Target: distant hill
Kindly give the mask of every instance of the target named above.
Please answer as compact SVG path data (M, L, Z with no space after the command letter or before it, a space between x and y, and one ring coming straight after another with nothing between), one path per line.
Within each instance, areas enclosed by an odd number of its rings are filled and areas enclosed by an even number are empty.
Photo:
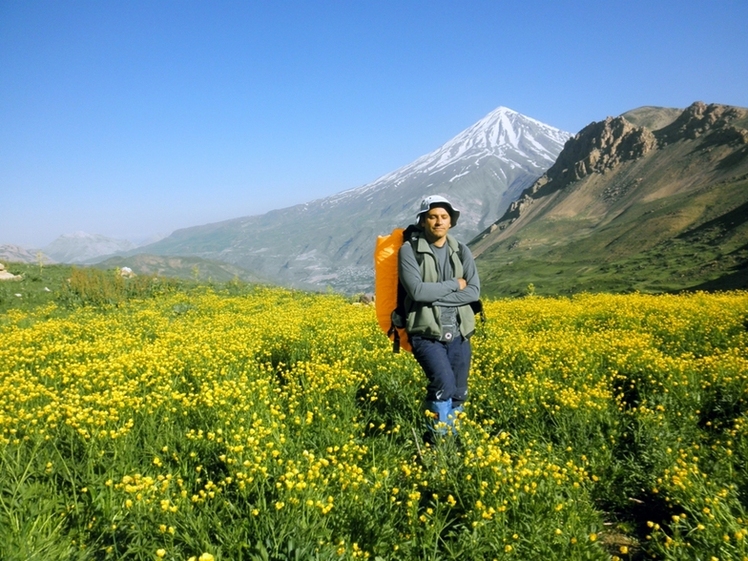
M503 216L470 243L481 272L484 292L497 296L523 294L531 283L538 293L565 294L583 291L674 291L686 289L748 288L748 109L697 102L683 111L661 108L643 108L589 125L568 141L554 165L510 206Z
M144 275L154 275L192 280L222 282L238 279L246 282L259 283L268 283L259 277L239 267L224 262L212 261L196 257L164 256L143 254L128 256L114 256L96 264L96 268L116 268L129 267L134 273Z
M343 292L369 292L373 286L373 249L376 236L413 222L420 200L428 194L444 194L463 212L455 232L464 239L470 239L501 216L510 203L552 165L570 134L505 108L501 107L436 150L370 184L329 197L264 214L179 230L161 241L138 249L129 253L190 256L226 262L282 285L316 289L330 287Z
M648 106L644 106L624 113L620 116L633 125L646 128L650 130L658 130L670 124L674 121L683 113L683 109Z
M29 250L19 246L7 244L0 245L0 262L5 263L33 263L37 264L41 258L43 264L49 264L54 263L54 260L44 253L39 250Z
M116 239L97 234L91 234L81 231L69 234L63 234L43 249L44 252L57 262L66 263L87 263L103 256L128 251L134 249L135 245L127 240Z

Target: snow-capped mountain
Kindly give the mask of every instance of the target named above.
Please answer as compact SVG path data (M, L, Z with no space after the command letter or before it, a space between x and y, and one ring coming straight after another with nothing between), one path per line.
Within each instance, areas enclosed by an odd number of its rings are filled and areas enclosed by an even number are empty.
M372 267L373 246L376 236L390 231L393 227L413 222L420 200L428 194L440 194L448 197L462 212L459 225L454 230L455 235L467 241L501 216L512 201L551 166L570 134L500 106L488 115L439 148L365 186L345 191L336 195L257 216L252 216L177 231L167 238L137 251L171 255L191 255L230 262L285 285L312 287L331 286L336 289L349 292L370 290L373 284Z
M399 187L407 182L423 183L420 179L431 178L427 186L450 185L482 166L493 166L498 184L506 186L506 192L502 198L510 198L499 206L506 208L522 190L517 186L526 182L526 174L538 177L552 165L566 142L570 138L570 134L525 116L505 107L499 107L439 148L365 186L349 190L316 202L333 204L351 197L356 197L390 187Z
M482 119L433 152L424 156L393 174L406 173L433 173L455 164L465 165L470 159L472 164L478 164L482 159L497 157L511 163L545 169L552 165L557 155L570 135L566 133L504 107L499 107Z

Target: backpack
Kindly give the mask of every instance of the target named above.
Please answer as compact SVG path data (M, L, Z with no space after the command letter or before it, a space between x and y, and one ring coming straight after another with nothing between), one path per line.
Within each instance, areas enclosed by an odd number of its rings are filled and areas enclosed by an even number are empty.
M375 276L374 297L377 319L380 327L393 342L393 352L398 353L401 347L407 351L412 352L403 321L403 311L404 289L399 281L398 268L398 252L405 240L405 235L409 237L415 227L411 225L407 229L395 228L390 234L377 237L374 254L374 270Z
M404 304L405 300L405 289L399 281L398 268L398 253L400 248L405 241L409 241L413 233L421 230L415 225L410 225L406 229L396 228L388 235L378 236L375 244L374 259L375 287L374 286L376 316L380 327L393 342L393 352L398 353L401 348L409 352L413 352L405 328L406 313ZM485 315L483 309L482 302L479 300L470 304L473 311L481 319L481 323L485 322ZM420 254L416 254L417 260Z

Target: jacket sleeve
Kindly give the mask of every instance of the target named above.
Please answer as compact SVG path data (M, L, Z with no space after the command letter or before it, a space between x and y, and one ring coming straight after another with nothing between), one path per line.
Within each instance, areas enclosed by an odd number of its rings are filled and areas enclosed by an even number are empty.
M433 303L459 290L459 285L456 279L452 279L441 282L425 282L422 280L420 268L416 260L411 243L404 243L399 250L398 259L398 272L400 280L409 296L413 301L428 304Z
M468 247L460 242L460 252L462 257L463 271L463 277L468 285L464 289L456 291L446 295L434 302L437 306L461 306L476 301L480 298L480 283L477 270L473 256Z

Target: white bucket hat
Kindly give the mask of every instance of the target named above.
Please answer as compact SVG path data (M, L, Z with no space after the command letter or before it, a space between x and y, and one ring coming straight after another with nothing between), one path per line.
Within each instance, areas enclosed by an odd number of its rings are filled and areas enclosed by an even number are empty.
M460 215L460 211L454 207L445 197L438 195L432 195L424 198L421 202L420 209L416 216L416 223L419 223L422 215L427 212L432 208L436 206L445 208L450 215L451 219L451 227L454 227L457 223L458 219Z

